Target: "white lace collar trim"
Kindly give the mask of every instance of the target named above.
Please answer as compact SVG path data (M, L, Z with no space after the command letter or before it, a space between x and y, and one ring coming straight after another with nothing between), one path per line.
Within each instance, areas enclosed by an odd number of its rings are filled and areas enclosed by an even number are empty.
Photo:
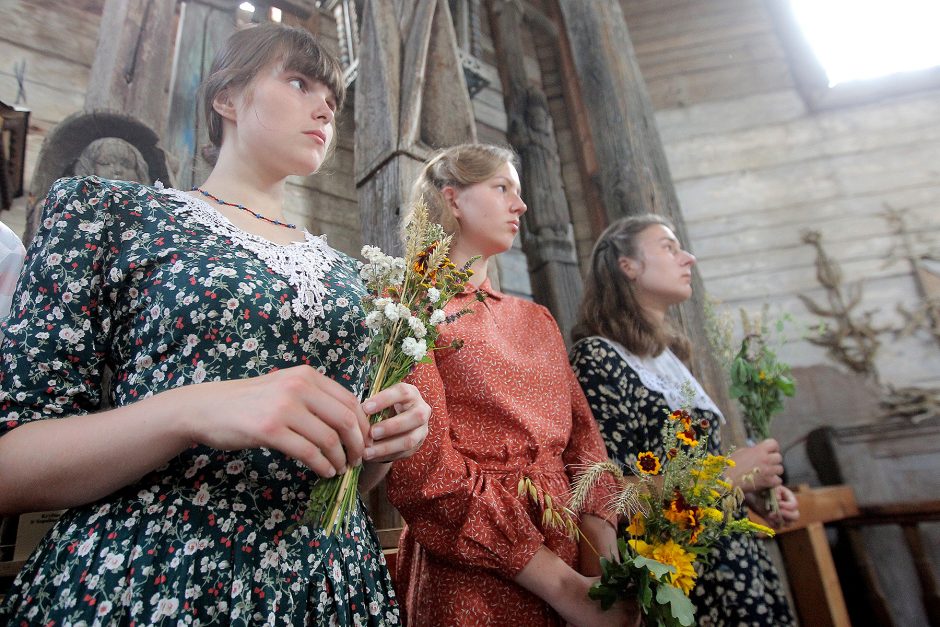
M279 244L240 229L209 204L180 190L166 187L159 191L185 203L184 213L214 233L227 238L253 253L273 270L286 278L298 295L291 300L292 312L312 325L324 315L323 301L327 291L323 281L327 273L340 258L340 254L329 246L325 236L317 236L303 230L305 240L283 244Z
M585 339L598 339L611 345L625 362L635 371L644 387L662 394L671 411L682 409L684 403L682 388L688 382L695 392L693 402L694 408L715 412L722 424L726 421L718 407L707 394L685 365L670 349L666 348L659 356L642 358L630 352L622 345L605 337L596 336Z

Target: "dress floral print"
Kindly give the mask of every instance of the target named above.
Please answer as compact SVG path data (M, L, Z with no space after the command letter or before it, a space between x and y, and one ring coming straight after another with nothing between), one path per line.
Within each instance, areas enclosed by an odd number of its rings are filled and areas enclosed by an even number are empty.
M0 372L0 435L27 422L93 412L99 408L102 372L106 367L114 372L108 392L112 405L121 406L174 387L255 376L306 363L359 394L364 386L362 360L367 340L360 305L363 290L355 261L328 247L323 239L307 234L305 241L281 246L237 229L212 207L181 192L89 177L57 181L47 198L42 227L32 245L8 322ZM225 452L195 445L152 473L98 502L68 510L30 558L0 608L0 625L399 625L397 603L372 524L360 502L345 536L330 539L319 529L297 524L315 474L298 462L268 448Z
M410 625L438 627L493 625L551 626L564 624L551 606L512 581L543 544L571 566L577 566L578 545L559 529L542 523L541 510L517 490L520 479L526 476L557 502L565 503L576 466L606 459L606 452L591 412L567 362L564 342L553 318L543 306L495 291L486 279L479 288L488 296L481 304L470 287L446 305L448 315L469 307L473 312L442 328L437 346L446 346L458 338L466 343L460 350L445 349L435 352L435 363L419 365L409 378L432 408L428 435L418 454L394 464L388 480L388 495L408 525L399 542L397 579ZM605 516L604 504L615 488L612 482L597 486L582 513Z
M638 374L610 342L600 337L584 338L574 345L571 352L572 366L601 429L611 460L624 466L632 464L641 451L651 451L662 459L665 454L661 434L662 422L671 409L662 391L646 388ZM751 536L735 536L722 539L711 551L711 564L699 578L690 598L696 605L697 625L702 626L785 626L795 624L775 569L763 545ZM710 424L709 451L716 454L720 452L719 416L713 411L696 407L694 413L697 420L706 420Z

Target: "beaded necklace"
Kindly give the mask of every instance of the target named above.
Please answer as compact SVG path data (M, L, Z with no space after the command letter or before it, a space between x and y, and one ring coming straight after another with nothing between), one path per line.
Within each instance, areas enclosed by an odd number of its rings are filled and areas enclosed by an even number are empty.
M223 200L200 188L194 186L191 191L197 191L212 200L219 204L236 208L247 212L256 218L275 225L293 229L297 228L296 224L287 223L269 218L250 209L240 204L228 202Z

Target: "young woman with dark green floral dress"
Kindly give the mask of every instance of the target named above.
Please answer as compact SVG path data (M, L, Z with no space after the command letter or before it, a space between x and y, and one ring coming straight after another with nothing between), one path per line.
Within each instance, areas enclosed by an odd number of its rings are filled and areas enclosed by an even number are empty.
M355 261L329 247L325 240L283 222L282 203L286 176L314 173L328 154L335 128L333 117L344 96L339 65L306 31L270 24L235 33L219 55L204 89L210 137L219 149L217 164L201 189L188 192L88 177L57 181L46 200L41 228L31 246L5 331L0 368L0 513L68 508L25 565L0 608L2 625L399 625L398 605L371 521L360 502L345 533L329 538L317 527L300 523L309 490L318 476L331 476L365 460L364 486L374 485L387 471L389 461L412 454L424 437L430 409L413 387L402 384L359 404L364 382L363 356L368 342L360 301L364 292ZM102 372L114 371L107 393L114 409L99 411ZM372 429L365 414L394 406L398 414Z

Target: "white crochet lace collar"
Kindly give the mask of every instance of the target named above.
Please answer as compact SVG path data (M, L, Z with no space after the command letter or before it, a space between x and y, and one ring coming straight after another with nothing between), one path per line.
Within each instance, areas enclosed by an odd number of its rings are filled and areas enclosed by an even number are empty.
M707 394L682 361L668 347L657 357L641 358L630 352L622 345L605 337L595 336L584 340L596 339L603 341L612 346L629 367L635 371L644 387L648 389L662 394L671 411L682 409L684 403L682 388L687 382L692 386L694 393L693 404L696 409L713 411L723 424L725 419L717 406Z
M284 244L279 244L245 231L237 227L211 205L180 190L166 187L160 191L184 203L183 217L193 219L214 233L227 238L253 253L273 270L286 278L298 295L291 300L292 312L314 326L324 313L323 300L327 292L323 280L327 273L340 258L339 254L326 243L326 236L315 236L303 229L305 240Z

